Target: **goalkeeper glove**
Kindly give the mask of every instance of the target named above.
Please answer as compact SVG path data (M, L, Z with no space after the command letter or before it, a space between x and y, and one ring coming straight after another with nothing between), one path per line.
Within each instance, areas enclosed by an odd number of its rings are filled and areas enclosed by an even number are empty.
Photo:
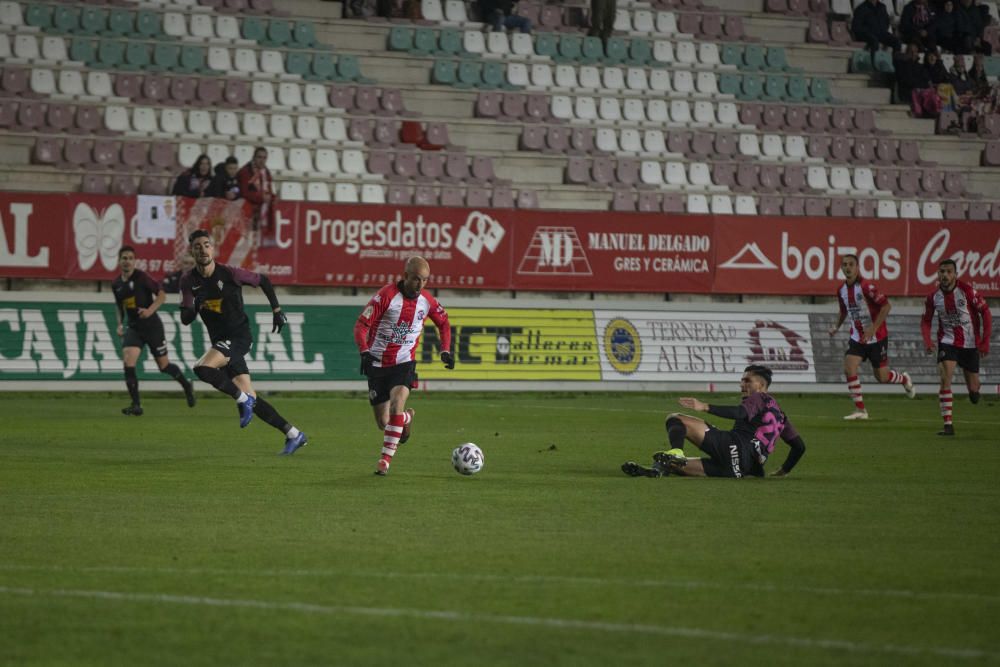
M280 333L283 327L288 321L287 316L280 310L273 312L273 317L272 322L273 324L272 333Z
M455 360L451 352L447 351L443 351L440 355L440 359L444 364L446 368L450 370L455 368Z
M372 366L374 359L373 355L368 351L361 353L361 357L360 374L367 376L369 371Z

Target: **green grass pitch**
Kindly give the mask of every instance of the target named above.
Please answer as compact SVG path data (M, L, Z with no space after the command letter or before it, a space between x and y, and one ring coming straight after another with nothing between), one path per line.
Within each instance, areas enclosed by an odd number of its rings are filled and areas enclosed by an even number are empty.
M283 437L258 420L241 432L232 403L203 391L193 411L178 396L149 397L142 418L122 417L123 395L0 395L0 664L33 665L647 665L909 665L998 664L997 627L1000 611L1000 409L995 399L973 406L956 396L956 438L940 439L936 395L868 397L871 422L846 424L839 418L852 408L849 397L778 395L809 447L798 468L786 480L627 479L618 468L627 459L645 460L664 445L663 417L676 409L677 394L414 394L415 430L385 479L372 476L381 441L364 397L271 395L275 407L309 435L310 444L292 457L278 457ZM482 446L487 464L478 476L462 478L449 466L452 448L468 440ZM788 450L781 443L767 468L780 466ZM736 403L736 393L713 395L715 402Z

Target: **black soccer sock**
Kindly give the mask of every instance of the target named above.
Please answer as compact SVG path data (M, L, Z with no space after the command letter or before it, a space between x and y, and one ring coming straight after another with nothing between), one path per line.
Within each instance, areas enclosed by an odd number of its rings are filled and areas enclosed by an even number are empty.
M124 367L125 381L133 405L140 406L140 399L137 376L135 367L129 367Z
M969 399L972 404L976 404L979 402L981 394L977 391L975 392L969 390Z
M666 422L666 428L670 445L672 449L676 448L683 449L686 432L686 427L681 419L674 417L669 417Z
M231 396L234 400L240 397L241 391L232 381L223 370L206 366L196 366L194 370L195 374L203 381L211 385L221 392Z
M168 375L184 387L186 387L190 384L183 374L179 367L175 363L170 363L159 371Z
M258 395L253 410L256 415L268 424L286 434L292 427L274 408L274 407Z

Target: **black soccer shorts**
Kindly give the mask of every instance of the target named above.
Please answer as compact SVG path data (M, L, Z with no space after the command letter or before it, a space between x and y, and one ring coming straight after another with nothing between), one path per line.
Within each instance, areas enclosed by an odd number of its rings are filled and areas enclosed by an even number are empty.
M748 476L764 476L763 466L758 462L756 453L751 445L743 442L730 431L723 431L714 427L709 427L699 448L710 457L701 459L706 476L715 477L740 478Z
M888 337L875 343L867 344L863 344L851 339L845 355L849 355L861 357L862 361L867 360L871 363L873 369L877 371L880 368L888 366L889 362L888 357Z
M123 329L122 348L133 347L141 348L147 344L151 353L155 358L165 357L168 353L163 324L159 317L155 316L148 318L135 326L130 324Z
M413 361L388 367L371 367L368 372L369 401L372 406L379 405L389 401L391 390L397 386L414 387L417 379L415 368L416 362Z
M979 373L980 367L980 355L977 348L960 348L956 346L947 344L939 344L938 349L938 362L946 361L956 361L960 368L971 373Z
M252 347L252 340L248 337L239 337L216 340L212 341L212 348L217 350L229 359L226 370L230 378L245 374L249 374L249 370L245 359L245 355L249 354Z

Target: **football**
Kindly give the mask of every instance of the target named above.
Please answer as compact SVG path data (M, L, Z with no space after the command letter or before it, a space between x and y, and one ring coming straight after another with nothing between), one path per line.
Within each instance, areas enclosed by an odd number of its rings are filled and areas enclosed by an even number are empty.
M457 472L463 475L473 475L479 472L483 468L484 462L484 457L483 453L479 447L473 443L465 443L453 449L452 458L452 462L453 466Z

